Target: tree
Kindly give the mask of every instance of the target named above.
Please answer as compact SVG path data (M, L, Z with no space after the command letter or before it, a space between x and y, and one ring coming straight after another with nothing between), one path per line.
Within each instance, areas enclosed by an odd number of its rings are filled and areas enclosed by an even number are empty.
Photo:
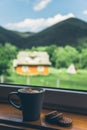
M0 72L1 80L3 75L7 75L8 74L8 70L10 67L10 63L11 59L13 59L15 57L16 53L16 47L13 46L9 44L5 44L4 46L2 45L0 45Z
M55 65L55 61L53 55L55 51L58 47L55 45L49 45L51 46L47 46L46 51L49 55L50 59L51 62L54 67Z
M36 51L42 51L40 52L46 51L47 46L38 46L37 48L36 46Z
M56 48L55 52L54 50L53 58L55 62L55 67L59 68L63 67L67 67L67 63L66 58L67 60L67 54L63 47L59 47L57 48Z
M66 47L57 47L54 52L53 57L52 57L55 63L55 67L59 68L64 67L65 68L69 66L70 64L74 63L74 64L78 63L79 57L78 58L79 53L74 47L68 46L64 46Z
M4 45L5 49L6 50L4 50L7 55L9 59L10 61L10 59L14 59L16 57L18 50L18 48L16 46L12 45L9 43L5 43L5 47Z
M8 73L7 72L7 71L9 67L9 60L6 53L5 54L5 49L1 44L0 46L0 79L2 83L3 81L3 75Z
M81 68L87 68L87 48L86 48L82 50L80 57L80 64Z
M67 53L67 64L68 66L73 63L76 64L78 64L79 60L79 53L77 49L68 45L66 47L65 45L65 50Z

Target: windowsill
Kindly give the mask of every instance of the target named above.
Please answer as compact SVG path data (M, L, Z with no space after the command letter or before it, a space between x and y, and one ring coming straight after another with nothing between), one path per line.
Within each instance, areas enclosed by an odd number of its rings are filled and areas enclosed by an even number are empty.
M62 127L55 125L51 125L45 122L44 119L45 114L53 110L47 109L43 109L41 115L40 119L36 121L32 122L22 122L22 115L21 111L17 110L10 105L9 104L1 103L0 106L0 128L4 128L4 130L6 129L7 130L11 128L11 130L26 130L24 129L29 130L29 129L33 130L38 129L44 130L44 129L48 130L46 129L53 130L59 130L57 129L62 130L87 130L87 116L73 113L63 112L64 115L72 119L73 122L71 127Z
M44 103L44 108L42 112L40 120L33 122L27 122L28 124L28 126L23 126L22 117L21 112L17 110L8 104L8 96L9 92L16 91L20 88L24 87L28 87L27 86L7 85L8 84L4 85L2 85L4 84L0 85L0 116L5 119L0 120L0 129L3 130L33 130L37 129L41 130L48 129L45 127L49 126L51 128L48 130L57 130L55 129L64 130L87 130L87 125L86 120L87 122L87 116L84 115L87 115L87 105L85 101L86 98L87 100L87 92L82 92L68 91L62 90L62 91L58 89L59 90L54 89L50 90L51 89L46 89L46 91ZM53 109L55 109L61 112L62 111L66 116L71 118L73 122L73 123L72 127L66 128L61 127L57 126L50 125L43 121L44 115ZM20 119L21 123L19 122L14 123L19 119ZM10 121L7 120L9 119ZM13 119L13 123L12 121Z

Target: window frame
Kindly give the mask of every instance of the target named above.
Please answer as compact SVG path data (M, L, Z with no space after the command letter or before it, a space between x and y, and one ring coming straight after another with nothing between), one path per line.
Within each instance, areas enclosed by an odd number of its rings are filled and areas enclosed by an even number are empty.
M75 112L73 113L87 114L87 105L86 101L87 97L87 91L81 91L69 90L61 89L57 88L59 89L55 89L44 87L43 88L46 90L44 100L43 108L50 109L56 109L60 111ZM36 87L34 86L21 85L5 84L0 84L0 102L3 103L8 103L8 94L12 91L16 91L21 88L26 87ZM41 87L43 86L35 86L37 87Z

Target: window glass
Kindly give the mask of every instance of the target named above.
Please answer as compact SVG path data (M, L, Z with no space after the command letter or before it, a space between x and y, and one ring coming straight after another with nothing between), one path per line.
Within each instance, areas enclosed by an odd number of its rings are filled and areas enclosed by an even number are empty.
M4 0L0 2L0 19L1 17L0 24L0 83L7 84L31 85L40 86L44 86L54 88L68 89L75 90L87 90L87 0L67 0L65 1L57 0ZM29 79L29 83L27 83L27 79Z
M39 72L43 72L44 71L44 67L42 66L38 66L38 70Z
M26 66L22 66L22 71L24 72L28 72L28 67Z

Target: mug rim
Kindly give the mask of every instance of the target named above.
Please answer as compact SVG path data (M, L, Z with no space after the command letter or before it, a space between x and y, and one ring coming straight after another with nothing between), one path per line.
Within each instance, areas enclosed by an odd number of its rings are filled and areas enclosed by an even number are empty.
M37 94L45 92L45 89L43 88L38 88L30 87L28 88L24 88L18 89L19 94L20 93L27 94ZM39 90L39 92L35 93L31 92L33 93L24 92L21 90L27 90L28 89Z

